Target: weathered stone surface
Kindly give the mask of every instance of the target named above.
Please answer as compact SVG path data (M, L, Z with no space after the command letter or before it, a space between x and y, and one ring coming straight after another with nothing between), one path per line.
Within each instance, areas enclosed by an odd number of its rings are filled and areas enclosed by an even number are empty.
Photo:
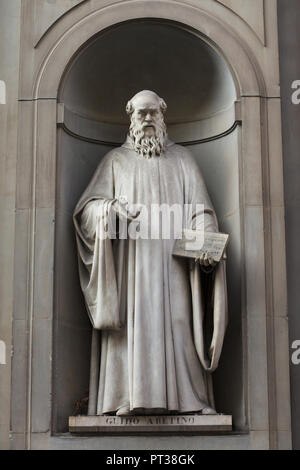
M33 12L35 23L35 44L37 45L42 36L48 31L55 22L69 11L80 4L85 2L87 0L62 0L58 1L54 0L47 0L42 2L38 0L33 0L32 5Z
M0 1L0 28L1 32L0 51L0 75L1 85L0 110L0 225L1 229L0 246L0 264L1 268L0 283L0 339L5 346L6 354L5 361L0 362L0 449L6 449L9 444L9 437L11 394L11 350L12 328L12 315L14 296L13 288L14 270L15 206L16 171L17 141L18 128L17 130L18 108L17 98L19 82L19 48L20 14L21 1L13 0L9 2Z
M264 14L264 0L239 1L233 0L217 0L217 1L233 11L244 21L248 24L250 28L254 31L260 40L264 45L265 41L265 37Z

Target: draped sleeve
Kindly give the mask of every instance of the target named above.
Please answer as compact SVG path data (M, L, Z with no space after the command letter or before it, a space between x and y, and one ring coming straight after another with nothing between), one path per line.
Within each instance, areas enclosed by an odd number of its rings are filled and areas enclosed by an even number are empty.
M213 274L203 274L199 265L191 264L190 274L190 278L192 297L194 342L198 355L202 365L206 371L212 372L217 368L221 353L228 319L227 304L226 269L225 260L221 260L215 269ZM205 183L200 170L190 153L186 152L183 159L183 169L185 181L185 202L190 206L190 212L187 221L188 228L214 232L218 232L218 224L216 215L208 194ZM203 282L203 276L207 276L206 282ZM211 329L209 332L207 325L211 325ZM209 300L206 296L210 296Z
M112 205L115 200L114 193L113 153L109 152L104 158L97 169L91 182L77 204L73 217L75 227L78 252L79 274L81 286L84 296L87 309L93 328L98 329L119 329L122 325L120 317L119 298L117 290L117 280L114 261L112 235L109 231L112 226L111 219L113 215Z

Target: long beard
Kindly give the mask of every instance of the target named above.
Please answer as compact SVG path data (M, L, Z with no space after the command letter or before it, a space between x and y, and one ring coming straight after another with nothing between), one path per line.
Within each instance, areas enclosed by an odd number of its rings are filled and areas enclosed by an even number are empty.
M155 123L155 135L150 137L146 137L143 128L136 121L135 117L132 115L131 123L129 131L129 135L132 139L135 150L138 154L146 158L150 158L154 156L160 156L164 149L167 133L165 124L162 116L158 118Z

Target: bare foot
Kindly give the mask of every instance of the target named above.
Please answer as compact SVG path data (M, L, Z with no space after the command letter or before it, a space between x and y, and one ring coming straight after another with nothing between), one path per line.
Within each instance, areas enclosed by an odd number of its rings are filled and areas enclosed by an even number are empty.
M201 414L204 415L216 415L217 413L213 408L209 407L206 407L202 409Z

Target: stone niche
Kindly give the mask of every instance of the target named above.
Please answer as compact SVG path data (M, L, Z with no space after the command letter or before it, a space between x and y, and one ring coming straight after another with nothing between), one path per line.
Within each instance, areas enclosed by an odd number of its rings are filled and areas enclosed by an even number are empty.
M14 275L13 350L11 374L11 448L18 449L286 449L291 448L288 323L287 317L280 94L278 67L276 0L158 0L139 0L119 2L112 0L94 0L47 2L27 0L21 14L17 160L15 173L17 182L14 221ZM188 147L194 154L203 173L223 232L229 233L228 262L229 325L219 368L213 377L217 410L232 417L233 429L228 432L229 423L223 422L226 432L207 433L205 420L198 423L202 435L183 434L170 436L166 427L162 437L156 429L149 437L131 426L132 436L122 425L122 435L75 436L69 433L68 418L75 415L74 427L85 428L84 405L88 396L91 336L91 329L79 284L75 238L72 217L74 206L104 154L124 140L128 124L125 109L126 101L141 89L153 89L168 102L167 121L170 138ZM94 429L102 429L102 418L94 417ZM190 423L181 419L182 427Z
M132 21L119 24L93 37L72 60L65 72L58 94L58 138L55 257L54 336L53 433L68 432L68 416L75 414L76 402L88 397L91 330L79 284L75 240L72 218L73 209L101 159L110 149L121 144L125 139L128 123L125 107L128 100L138 91L145 89L154 90L167 101L168 107L166 118L170 139L188 147L193 153L204 175L220 224L220 230L230 234L228 261L229 325L218 371L214 375L216 407L221 413L233 415L233 431L247 432L247 425L244 375L245 345L243 341L241 283L242 276L241 257L241 228L239 170L239 155L241 126L239 120L236 87L228 65L218 49L194 31L177 22L153 20Z

